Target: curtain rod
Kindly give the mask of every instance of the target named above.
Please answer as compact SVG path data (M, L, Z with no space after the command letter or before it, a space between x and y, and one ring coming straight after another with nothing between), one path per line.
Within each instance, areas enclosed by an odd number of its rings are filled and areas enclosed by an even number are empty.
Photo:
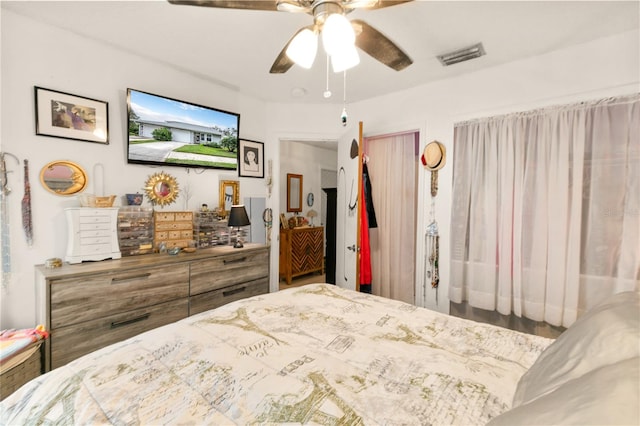
M566 104L560 104L543 107L526 111L513 112L511 113L473 119L454 123L454 127L458 127L481 122L499 120L512 117L522 117L533 116L554 111L596 107L606 105L618 105L631 103L640 101L640 93L630 94L577 102Z

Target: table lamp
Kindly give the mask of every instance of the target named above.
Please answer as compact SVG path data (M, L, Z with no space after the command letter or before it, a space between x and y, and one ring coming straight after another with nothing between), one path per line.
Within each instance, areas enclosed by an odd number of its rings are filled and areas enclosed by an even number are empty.
M310 226L314 227L314 218L318 216L318 213L314 210L312 209L307 212L306 216L310 218L311 219Z
M241 240L239 229L240 227L249 225L251 224L244 205L232 205L229 215L228 222L228 226L232 228L237 226L238 230L236 241L233 248L242 248L243 244ZM230 231L229 239L231 240L231 233Z

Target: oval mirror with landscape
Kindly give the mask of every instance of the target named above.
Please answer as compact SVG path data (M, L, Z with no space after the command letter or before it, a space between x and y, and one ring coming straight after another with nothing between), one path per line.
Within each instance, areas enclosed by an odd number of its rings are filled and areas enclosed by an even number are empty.
M85 170L79 165L73 162L60 160L51 162L43 167L40 174L40 180L42 184L48 191L57 195L67 196L76 194L84 190L87 185L87 176Z

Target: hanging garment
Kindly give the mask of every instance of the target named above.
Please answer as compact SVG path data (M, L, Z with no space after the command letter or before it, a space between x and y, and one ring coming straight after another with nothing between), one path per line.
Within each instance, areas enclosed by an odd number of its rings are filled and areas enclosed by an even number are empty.
M371 267L370 242L369 240L368 209L368 202L367 197L362 197L363 203L361 207L361 221L360 244L360 254L359 258L360 266L360 291L366 293L371 293L372 272ZM363 178L362 191L365 190L364 180Z
M363 165L363 183L364 187L363 192L364 192L363 196L365 200L365 204L367 213L368 223L368 228L377 228L377 221L373 202L372 195L372 187L367 165L365 162Z
M31 247L33 244L33 227L32 222L31 199L31 193L30 189L29 176L28 161L26 158L24 161L24 195L22 201L22 220L23 228L28 246Z

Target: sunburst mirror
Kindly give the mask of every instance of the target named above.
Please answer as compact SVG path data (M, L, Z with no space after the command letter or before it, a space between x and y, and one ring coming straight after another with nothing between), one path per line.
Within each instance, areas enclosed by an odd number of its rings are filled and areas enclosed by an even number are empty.
M164 172L160 172L150 176L146 182L145 188L146 194L152 203L153 204L157 204L161 206L172 204L177 198L179 191L178 184L176 178Z

